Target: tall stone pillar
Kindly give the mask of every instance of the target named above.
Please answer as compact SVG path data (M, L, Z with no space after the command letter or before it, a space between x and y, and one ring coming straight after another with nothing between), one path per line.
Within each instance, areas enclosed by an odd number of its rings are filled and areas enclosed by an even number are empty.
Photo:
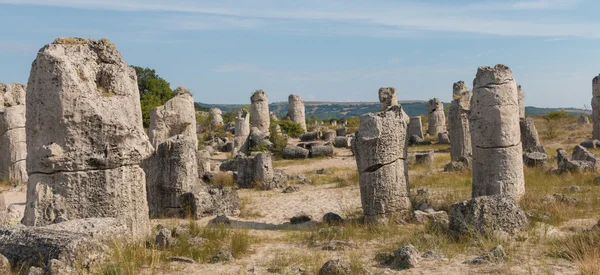
M459 158L464 157L470 158L472 155L471 137L469 125L469 118L470 104L472 93L467 89L465 84L462 80L453 84L453 99L450 105L449 112L450 148L451 161L457 161Z
M593 139L599 139L600 141L600 75L594 77L592 83L592 92L593 96L591 104L592 106L593 134Z
M234 142L233 146L232 155L234 157L239 153L247 154L249 150L249 138L250 132L249 113L243 109L239 111L238 115L235 119L235 127Z
M290 94L288 98L288 115L291 120L299 124L302 128L305 133L307 130L305 114L305 105L303 99L299 96L294 94Z
M428 114L428 133L432 136L437 137L439 133L446 133L446 124L443 103L439 99L435 98L430 100L427 102L426 107Z
M251 117L251 122L252 126L257 128L264 133L269 133L270 123L270 117L267 94L262 90L257 90L251 97L251 105L250 109Z
M25 85L15 83L8 85L0 83L0 153L0 178L14 182L27 183L28 179L26 165L26 159L27 155L25 123L26 119L25 93L26 89Z

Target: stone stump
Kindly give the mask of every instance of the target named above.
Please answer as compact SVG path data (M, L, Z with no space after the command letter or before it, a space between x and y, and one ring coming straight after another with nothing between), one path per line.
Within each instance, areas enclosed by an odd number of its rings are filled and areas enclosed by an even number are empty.
M145 174L140 164L152 153L153 149L143 129L138 87L135 70L127 65L114 45L105 39L98 40L75 38L60 38L40 49L32 65L26 96L27 170L29 174L26 207L22 222L29 226L42 226L65 220L99 217L114 217L124 220L133 236L144 237L149 231L148 206L147 200Z
M466 157L470 158L472 156L471 133L470 135L469 120L470 102L472 95L471 91L467 90L465 83L462 80L453 84L453 99L450 106L449 111L450 149L451 161L456 161L461 157Z
M421 139L425 138L424 137L422 123L421 116L417 116L413 117L410 117L407 134L408 137L417 136Z
M250 115L252 127L257 127L261 131L265 133L269 133L270 125L270 117L267 94L262 90L257 90L251 97Z
M426 107L428 114L428 133L432 136L437 137L438 133L442 133L447 131L446 128L446 124L443 104L439 99L435 98L430 100L427 102Z
M24 85L15 83L7 85L0 83L0 153L0 178L8 180L12 182L27 183L28 179L26 165L27 150L26 143L26 138L25 119L26 115L25 96L26 86Z
M492 195L507 195L517 199L521 197L525 191L524 183L523 164L519 119L519 108L517 87L512 75L511 69L507 66L499 64L494 67L479 67L474 83L473 95L471 100L470 127L473 151L472 176L472 197Z
M288 115L290 119L291 120L299 124L302 128L305 133L307 130L305 114L305 107L303 99L298 95L292 94L288 97Z
M520 118L520 129L521 139L523 151L535 147L542 146L534 122L532 118Z
M406 132L409 119L400 106L393 106L383 112L365 114L360 117L360 125L352 144L356 159L358 169L361 195L361 201L366 223L384 223L390 219L397 220L404 220L409 218L411 214L411 203L409 197L406 138Z
M250 130L249 113L245 110L241 109L235 119L235 126L234 141L232 153L232 156L236 156L239 153L247 154L249 150L249 140Z

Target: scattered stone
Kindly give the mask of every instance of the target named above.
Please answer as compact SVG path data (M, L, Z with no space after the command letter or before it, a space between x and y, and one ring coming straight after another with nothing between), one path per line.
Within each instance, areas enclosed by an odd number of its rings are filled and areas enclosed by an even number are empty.
M60 261L56 259L51 259L49 262L48 267L47 265L45 274L48 275L60 275L75 274L73 268Z
M473 152L472 177L472 197L496 195L507 195L519 199L525 192L521 138L519 120L519 111L517 86L513 78L511 69L507 66L499 64L494 67L479 67L474 83L473 95L471 99L471 109L469 118Z
M307 185L312 184L312 181L307 177L303 175L297 175L293 177L293 178L297 179L299 184Z
M577 199L563 194L553 194L553 197L559 202L569 205L576 205L577 203Z
M346 137L347 133L347 128L345 127L340 127L342 128L338 128L334 131L336 131L336 136L339 137Z
M299 216L295 216L290 219L290 223L293 224L298 224L308 222L312 220L310 216L304 215L297 215Z
M574 185L570 186L565 189L570 192L582 192L582 188L578 186Z
M316 141L320 139L321 137L321 132L319 131L316 131L312 132L307 132L300 135L299 139L303 142Z
M222 162L220 166L219 165L219 170L224 172L229 171L236 171L236 166L235 159L231 159L227 160L224 160L226 161Z
M587 149L593 149L600 148L600 140L593 139L595 140L587 140L580 143L581 146Z
M251 123L253 127L257 127L260 131L264 133L268 133L270 128L270 115L268 103L268 97L266 93L262 90L257 90L251 97L250 115L251 119Z
M332 212L327 212L322 218L322 222L323 222L329 225L338 225L343 223L344 221L344 220L341 216L337 214Z
M311 146L310 153L310 157L312 158L325 157L332 157L334 154L334 147L330 144L328 145L315 145Z
M155 237L155 246L161 249L167 248L172 246L176 243L176 239L172 237L172 232L165 228L161 228L158 232Z
M356 156L357 168L358 166L362 206L366 223L386 223L391 216L399 221L409 219L411 215L411 203L409 197L406 157L407 153L406 142L406 133L408 118L400 106L394 106L382 112L366 114L360 117L360 125L352 144L353 150Z
M193 264L197 262L192 259L187 257L177 256L173 256L166 259L169 261L174 262L180 262Z
M185 223L183 224L179 224L174 228L172 232L172 236L176 238L189 235L190 231L190 227L189 223Z
M219 215L237 216L240 212L240 200L237 191L230 188L225 188L222 186L210 186L198 185L190 192L182 195L182 213L187 217L195 219L199 219L210 216Z
M418 263L418 253L417 249L413 246L409 244L405 246L400 247L398 250L394 251L393 268L401 270L406 269L415 268Z
M446 226L449 224L449 220L448 215L445 211L435 211L432 209L429 211L424 211L418 210L414 211L414 216L416 221L420 223L432 222L432 223Z
M282 158L287 159L304 159L309 157L310 151L307 149L297 146L287 144L283 149L282 152Z
M443 103L439 99L435 98L427 101L426 107L428 114L428 132L430 136L437 137L438 133L442 133L447 132L446 127L444 108Z
M523 151L525 151L530 148L534 147L543 146L539 140L538 133L535 126L533 118L528 118L520 117L520 123L521 139Z
M483 235L489 235L500 232L504 232L513 235L527 227L528 221L524 211L518 205L511 196L482 196L465 201L456 203L451 206L449 226L450 232L457 236L476 233Z
M43 269L39 267L32 266L29 268L28 275L44 275L44 271Z
M345 136L337 136L334 141L333 144L336 148L349 148L350 146L350 138L349 138Z
M523 156L523 162L526 166L531 167L546 167L549 158L548 154L544 152L534 151L530 151L531 149L532 148L528 149L527 150Z
M218 215L213 219L209 221L209 224L215 225L219 225L221 224L226 225L230 225L231 223L230 219L227 216L223 215Z
M324 169L326 168L320 168L322 169L317 169L316 172L316 174L325 174L329 173L328 170Z
M350 263L344 262L340 260L329 260L323 265L319 271L319 275L348 275L352 274L352 269L351 271Z
M495 263L502 262L506 256L506 254L502 246L500 245L499 245L495 247L489 252L485 253L485 254L475 258L473 260L465 262L465 263L473 265L478 265L482 264Z
M291 120L299 124L302 128L305 133L307 129L306 125L305 112L305 107L303 99L299 96L294 94L291 94L288 98L288 115L290 119Z
M230 261L234 259L232 253L229 251L222 250L212 257L211 262L211 263L215 263L224 262Z
M322 250L331 251L344 251L356 247L355 245L349 242L345 241L335 240L331 240L324 246L323 246Z
M294 186L289 186L284 189L283 192L284 193L290 193L299 192L300 190L301 189L297 186L293 185Z
M450 134L450 153L452 161L456 161L461 157L472 157L471 138L469 123L470 100L473 94L466 87L465 83L463 81L459 81L453 84L453 99L450 105L448 121Z
M429 194L429 189L427 188L417 188L417 191L416 189L417 196L425 196Z
M437 260L444 259L446 258L442 255L432 250L426 251L428 252L423 253L421 257L425 259L432 260Z
M435 155L433 150L430 150L426 152L420 152L416 154L415 155L416 163L419 164L428 164L433 165Z
M331 129L326 131L325 131L322 136L322 139L327 142L334 142L334 141L337 136L336 131Z
M192 246L201 246L207 243L209 241L204 238L200 237L195 237L187 240L187 243Z

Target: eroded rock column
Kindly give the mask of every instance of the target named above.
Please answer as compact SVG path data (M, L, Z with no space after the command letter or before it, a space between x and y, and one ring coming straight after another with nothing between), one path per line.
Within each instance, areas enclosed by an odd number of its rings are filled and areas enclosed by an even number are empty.
M381 110L385 110L390 107L399 105L397 97L396 89L393 87L381 87L378 92L379 96L379 100L381 104Z
M462 80L453 84L453 100L450 105L449 112L450 148L451 161L456 161L462 157L471 157L472 153L471 137L469 125L469 118L470 104L472 93L467 89L465 84Z
M519 113L519 117L522 118L526 117L525 116L524 95L522 91L522 86L520 85L517 86L518 94Z
M305 133L307 130L305 114L305 107L303 99L299 96L294 94L290 94L288 98L288 115L290 119L291 120L301 125L302 128Z
M251 97L251 105L250 109L251 117L251 122L252 126L257 128L264 133L269 133L270 123L270 117L267 94L262 90L257 90Z
M124 220L134 236L144 236L149 230L148 209L145 184L145 174L140 165L152 152L152 147L143 129L139 93L135 71L127 65L114 45L105 39L99 40L72 38L58 39L42 48L33 62L26 95L27 168L29 175L26 207L22 223L31 226L42 226L65 220L98 217L115 217Z
M593 134L593 139L597 139L600 140L600 75L599 75L595 77L594 77L592 82L593 96L591 104L592 106Z
M438 133L442 133L446 132L446 124L445 120L444 107L442 102L436 98L429 100L426 107L428 114L428 133L436 138L438 135Z
M150 115L150 125L148 130L150 140L154 148L158 148L159 145L174 135L184 135L188 137L197 139L196 132L196 121L193 96L188 90L183 87L179 87L175 90L176 96L165 103L165 105L157 107L151 110Z
M523 169L522 151L519 121L519 107L517 86L513 78L511 69L507 66L499 64L494 67L479 67L474 83L473 95L471 101L470 126L473 152L472 197L492 195L507 195L518 199L525 193Z
M542 145L539 139L538 133L535 126L534 120L532 118L528 118L520 117L520 129L521 139L523 151L535 147Z
M407 137L417 136L421 139L425 138L424 137L422 123L421 116L416 116L414 117L410 117L410 119L408 127L408 132Z
M213 130L217 128L218 127L223 125L222 111L218 108L211 108L209 111L210 116L211 120L211 127Z
M356 159L359 175L361 198L366 223L384 223L390 219L397 219L402 220L410 217L411 205L409 198L407 159L406 134L409 119L400 106L393 106L387 110L377 113L364 114L360 118L360 125L352 144Z
M25 93L26 89L25 85L15 83L8 85L0 83L0 153L0 178L14 182L27 183L28 178L27 174L26 163L27 152L25 123L26 119Z
M249 150L249 140L250 130L249 113L243 109L239 111L238 115L235 119L235 133L232 154L234 157L239 153L247 154Z

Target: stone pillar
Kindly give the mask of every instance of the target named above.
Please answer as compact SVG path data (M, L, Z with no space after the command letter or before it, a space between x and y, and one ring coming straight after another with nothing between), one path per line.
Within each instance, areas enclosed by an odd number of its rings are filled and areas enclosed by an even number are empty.
M275 113L274 112L270 112L270 119L276 122L280 120L279 119Z
M416 116L414 117L410 117L410 121L408 127L408 132L407 136L410 138L411 136L415 135L422 139L424 138L422 123L421 116Z
M352 144L353 150L356 156L356 160L359 173L359 177L362 207L364 212L366 223L385 223L389 218L401 220L409 218L411 214L411 204L409 194L407 161L406 132L409 119L400 106L394 106L384 112L364 114L360 118L360 125Z
M26 143L25 116L26 118L25 97L26 86L24 85L15 83L8 85L0 83L0 153L0 178L14 182L27 183L28 179L26 165L27 150Z
M217 128L218 127L223 125L222 111L220 109L216 108L212 108L209 110L211 121L211 127L213 130Z
M251 123L253 127L257 127L260 130L265 133L269 133L270 123L270 118L267 94L262 90L257 90L251 97L251 105L250 110L251 116Z
M449 112L450 150L451 160L456 161L462 157L466 157L470 158L472 154L471 137L469 125L469 119L470 103L472 95L471 91L467 90L466 86L462 80L453 84L453 100L450 105Z
M522 152L519 120L519 107L517 86L513 78L511 69L507 66L499 64L494 67L479 67L476 75L471 102L470 125L473 152L472 197L495 195L507 195L518 199L525 193Z
M124 220L135 237L144 237L149 231L148 208L146 190L145 174L140 164L154 151L143 128L136 73L124 61L114 45L105 39L98 40L75 38L60 38L40 49L32 65L26 95L27 170L29 174L26 209L22 223L29 226L42 226L65 220L100 217L113 217Z
M274 170L272 166L272 159L270 155L266 153L260 153L255 156L236 156L235 163L237 171L237 175L236 182L240 188L253 188L255 183L263 184L264 186L269 187L275 176Z
M148 129L150 140L155 149L157 147L171 137L177 135L184 135L197 141L196 128L196 121L193 96L189 91L182 87L179 87L175 90L176 96L166 102L165 105L153 108L150 113L150 125Z
M381 110L385 110L390 107L399 105L398 102L396 90L394 87L383 87L379 89L379 100L381 104Z
M288 98L288 115L290 119L291 120L301 125L302 128L305 133L307 131L305 113L305 107L303 99L299 96L294 94L291 94Z
M249 150L249 138L250 132L249 113L243 109L239 111L238 115L235 119L235 132L233 148L232 153L233 158L240 152L244 154L247 154Z
M438 133L443 133L447 131L446 128L444 109L443 103L439 99L436 98L429 100L426 106L428 114L428 133L433 136L437 138Z
M533 118L528 118L520 117L520 129L521 139L523 151L525 151L528 149L539 146L543 146L539 140L538 133L535 126Z
M524 119L525 115L524 96L522 90L522 86L520 85L517 86L518 94L519 113L519 117Z
M594 77L592 83L592 92L593 96L591 104L592 106L592 110L593 132L593 138L591 139L596 139L600 140L600 74L599 76Z

